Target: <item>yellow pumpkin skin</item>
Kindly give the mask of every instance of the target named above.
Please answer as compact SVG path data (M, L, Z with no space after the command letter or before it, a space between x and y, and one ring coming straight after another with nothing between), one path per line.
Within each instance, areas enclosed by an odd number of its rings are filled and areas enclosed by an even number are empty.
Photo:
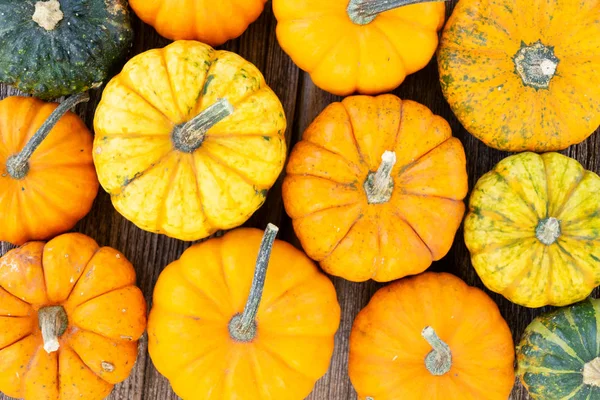
M101 400L109 395L114 385L125 380L133 369L138 353L138 341L146 327L146 302L140 289L135 286L136 276L134 268L122 253L108 247L100 247L93 239L78 233L69 233L57 237L48 242L30 242L5 254L0 260L0 391L9 396L29 400L68 400L72 399ZM53 348L45 333L43 326L60 329L51 337L55 340ZM49 308L62 310L49 319Z
M115 208L124 216L142 229L189 241L205 238L218 230L236 227L242 224L264 203L267 192L282 171L286 155L285 131L286 121L281 103L256 67L234 53L214 50L207 45L192 41L178 41L162 49L151 50L135 57L126 64L122 72L110 81L105 90L95 116L94 160L101 185L110 195ZM205 133L199 148L182 150L185 141L176 143L175 134L224 99L230 103L233 113L218 122Z
M353 96L328 106L304 132L302 139L294 148L290 157L283 186L283 198L286 211L291 218L295 232L307 254L319 263L327 273L357 282L371 280L386 282L422 272L434 261L443 258L450 249L465 212L464 200L468 190L465 154L460 140L454 137L448 123L421 104L400 99L393 95L374 96ZM392 188L387 198L377 199L366 185L381 167L383 154L394 153L395 161L387 181Z
M217 46L241 35L253 21L257 19L263 11L266 0L220 0L216 1L206 0L130 0L129 3L139 18L155 28L159 34L169 39L176 40L189 39L198 40L213 46Z
M445 22L445 3L440 1L403 6L380 14L371 22L363 25L353 22L348 11L349 0L273 0L273 8L277 21L277 38L282 48L301 69L309 73L313 82L320 88L337 95L346 96L357 92L363 94L377 94L393 90L405 80L406 76L422 69L429 63L438 45L438 32Z
M535 0L460 0L444 30L438 55L439 69L443 92L452 109L466 129L489 146L502 150L519 152L525 150L543 152L559 150L583 141L600 125L600 59L598 55L600 51L600 0ZM534 54L542 55L536 60L529 57Z
M169 379L174 391L185 400L303 400L312 390L315 383L328 369L334 346L334 335L340 323L340 309L332 282L302 252L282 241L275 241L267 271L264 290L256 318L256 335L251 341L243 342L233 339L229 330L230 321L243 311L250 291L259 247L263 234L261 230L244 228L231 231L221 238L214 238L192 247L185 251L180 259L170 264L161 274L155 287L148 328L149 353L157 370Z
M24 147L57 107L56 103L47 103L31 97L21 97L13 96L0 101L0 240L19 245L32 240L44 240L69 230L90 211L99 187L98 181L92 159L92 135L83 122L75 113L68 112L61 118L29 158L29 167L25 176L19 179L14 178L9 171L8 164L11 158L22 151Z
M471 253L472 262L483 283L491 290L501 294L514 303L529 307L541 307L546 305L561 306L572 304L587 297L600 282L600 196L600 177L594 173L586 170L575 160L557 153L548 153L540 155L533 153L523 153L505 159L477 182L470 199L470 211L466 218L464 228L466 245Z

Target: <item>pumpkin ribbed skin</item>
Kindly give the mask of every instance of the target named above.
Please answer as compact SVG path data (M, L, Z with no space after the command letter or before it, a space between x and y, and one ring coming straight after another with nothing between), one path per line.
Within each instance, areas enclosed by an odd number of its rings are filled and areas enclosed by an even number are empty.
M353 325L350 340L349 374L360 400L507 400L514 384L514 350L512 336L494 301L481 290L467 285L457 277L446 273L426 273L419 276L403 279L377 291L369 303L358 315ZM425 361L432 348L421 333L427 327L431 327L448 346L451 353L451 366L447 373L436 376L427 369Z
M242 312L249 294L263 232L256 229L237 229L220 238L214 238L185 250L180 259L170 264L161 274L155 287L148 328L149 352L153 362L159 372L168 378L175 392L185 400L300 400L308 396L317 380L323 376L329 367L334 345L334 336L340 321L340 309L332 283L304 254L285 242L275 241L268 266L264 290L256 318L256 336L249 342L238 342L230 336L228 326L233 317Z
M29 159L29 170L23 179L15 179L7 172L7 162L10 157L20 152L28 141L57 107L57 104L43 102L34 98L10 97L0 101L0 241L6 241L19 245L30 240L44 240L69 230L90 211L99 186L92 159L92 135L79 117L71 111L64 115Z
M600 398L600 329L600 300L589 298L582 302L537 317L526 329L517 348L517 357L518 363L517 374L533 400L590 400Z
M438 62L443 92L452 109L466 129L489 146L506 151L531 151L542 152L559 150L583 141L600 125L600 37L600 0L538 0L460 0L445 28L438 54Z
M347 11L350 0L273 0L273 8L277 21L277 38L282 48L301 69L309 73L313 82L319 87L334 94L344 96L357 92L363 94L377 94L393 90L402 83L406 76L426 67L438 46L438 32L445 22L445 2L432 2L406 6L382 13L373 21L365 25L353 23Z
M266 0L198 0L129 0L130 5L137 15L145 22L153 26L161 36L174 40L198 40L213 46L218 46L241 35L262 13Z
M294 229L305 251L328 273L354 281L376 280L387 281L422 272L430 266L433 260L438 260L447 254L463 217L465 208L463 201L468 189L464 149L460 141L452 136L450 126L443 118L433 115L429 108L412 101L403 101L391 94L376 97L354 96L328 106L307 129L291 154L283 187L283 199L287 213L292 219ZM390 177L393 188L390 198L380 203L371 203L365 184L382 163L382 156L386 151L394 152L396 160Z
M85 235L74 233L59 236L49 242L32 242L9 252L0 259L0 361L0 391L9 396L29 400L60 400L73 399L100 400L108 396L114 386L128 377L137 357L137 341L146 328L146 304L142 293L135 285L135 270L120 252L108 247L99 248L95 241ZM46 306L63 306L69 324L59 340L59 351L48 353L44 348L37 316Z
M501 294L515 303L529 307L540 307L546 305L563 306L584 299L600 282L600 216L598 212L600 208L600 177L594 173L586 170L575 160L557 153L536 154L532 153L523 153L503 159L497 166L478 181L471 195L469 212L464 223L465 239L474 266L485 285L491 290Z
M109 194L116 209L140 228L184 240L202 239L221 229L230 229L244 223L264 202L268 191L282 171L286 156L285 130L286 122L283 107L275 94L267 85L260 71L253 65L234 53L214 50L207 45L192 41L178 41L162 49L151 50L135 57L126 64L122 72L108 83L95 115L94 160L100 182ZM210 128L206 133L200 146L196 150L182 151L174 142L174 132L222 99L231 103L233 113Z
M2 31L0 38L0 81L16 86L18 89L44 99L49 99L84 91L102 84L117 61L123 58L131 45L133 34L129 19L127 4L126 0L60 0L60 9L64 16L52 30L48 31L32 19L36 8L37 0L0 0L0 24Z

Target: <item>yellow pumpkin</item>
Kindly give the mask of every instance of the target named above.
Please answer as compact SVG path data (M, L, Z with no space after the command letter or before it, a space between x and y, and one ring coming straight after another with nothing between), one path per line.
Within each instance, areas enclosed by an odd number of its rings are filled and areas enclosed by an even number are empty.
M286 155L285 131L286 121L281 103L256 67L236 54L225 51L216 51L209 46L195 41L178 41L162 49L150 50L131 59L120 73L107 85L95 116L94 160L101 184L110 195L115 208L124 216L142 229L189 241L205 238L218 230L235 228L245 222L264 202L268 191L282 170Z
M309 73L314 83L319 87L334 94L343 96L358 92L362 94L377 94L389 91L400 85L408 75L420 70L429 63L438 45L438 32L445 22L445 3L438 0L273 0L273 8L277 21L277 38L282 48L300 68Z
M473 190L470 200L470 211L466 219L464 228L466 245L470 251L473 264L484 284L491 290L501 294L513 302L528 307L539 307L547 305L561 306L584 300L600 282L600 177L594 173L586 170L575 160L557 153L548 153L541 155L533 153L523 153L505 159L480 179Z
M438 61L443 92L452 109L466 129L489 146L502 150L543 152L559 150L583 141L600 125L600 20L600 0L460 0L445 28L438 54Z

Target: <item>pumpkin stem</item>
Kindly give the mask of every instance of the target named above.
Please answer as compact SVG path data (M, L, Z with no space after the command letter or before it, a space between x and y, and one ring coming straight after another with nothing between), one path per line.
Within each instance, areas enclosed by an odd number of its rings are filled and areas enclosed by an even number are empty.
M61 306L50 306L41 308L38 312L38 320L42 335L44 350L48 353L57 352L60 346L58 339L64 334L68 326L68 318L65 309Z
M410 5L422 3L450 1L448 0L351 0L347 8L347 13L352 22L358 25L367 25L377 18L378 15L384 12Z
M593 360L588 362L584 365L583 372L583 384L590 385L600 387L600 357L598 357Z
M560 221L553 217L540 220L538 225L536 228L536 236L539 241L548 246L554 244L561 235L561 228Z
M440 339L433 328L428 326L422 330L422 335L433 349L425 358L425 365L427 369L432 375L441 376L449 372L452 365L452 356L451 351L448 345Z
M548 89L550 83L556 72L560 60L555 56L554 47L547 47L539 41L529 46L523 43L514 58L515 67L521 78L524 85L532 87L536 89Z
M61 10L60 4L58 0L50 0L46 1L38 1L35 5L35 11L32 17L33 21L37 23L41 27L48 31L54 30L57 24L64 18L64 14Z
M256 318L262 296L265 283L268 265L273 247L279 228L272 224L268 224L261 243L256 263L255 271L249 295L243 313L234 315L229 324L229 328L230 336L235 340L242 342L250 342L255 338L257 329L256 324Z
M386 150L382 156L382 162L375 173L371 172L368 176L364 186L369 204L378 204L387 203L390 199L392 195L394 187L394 181L391 176L391 172L397 160L394 152Z
M186 123L178 126L174 129L172 136L172 141L175 148L180 151L188 153L192 153L201 146L205 139L206 132L218 123L233 113L234 109L228 99L223 98L207 108L194 118Z
M6 165L7 171L12 178L17 180L24 179L29 170L29 160L32 155L45 139L58 122L71 108L80 103L89 101L89 95L86 93L80 93L66 99L52 112L48 118L31 138L20 152L8 158Z

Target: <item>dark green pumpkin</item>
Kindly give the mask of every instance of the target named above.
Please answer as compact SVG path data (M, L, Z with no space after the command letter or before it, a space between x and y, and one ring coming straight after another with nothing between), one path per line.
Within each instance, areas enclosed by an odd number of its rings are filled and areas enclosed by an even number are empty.
M133 36L126 0L0 0L0 82L11 84L23 91L44 99L49 99L80 92L99 86L106 80L115 62L123 58L131 45Z
M517 374L533 399L556 400L600 400L600 299L590 299L537 317L526 329L517 350L518 369Z

